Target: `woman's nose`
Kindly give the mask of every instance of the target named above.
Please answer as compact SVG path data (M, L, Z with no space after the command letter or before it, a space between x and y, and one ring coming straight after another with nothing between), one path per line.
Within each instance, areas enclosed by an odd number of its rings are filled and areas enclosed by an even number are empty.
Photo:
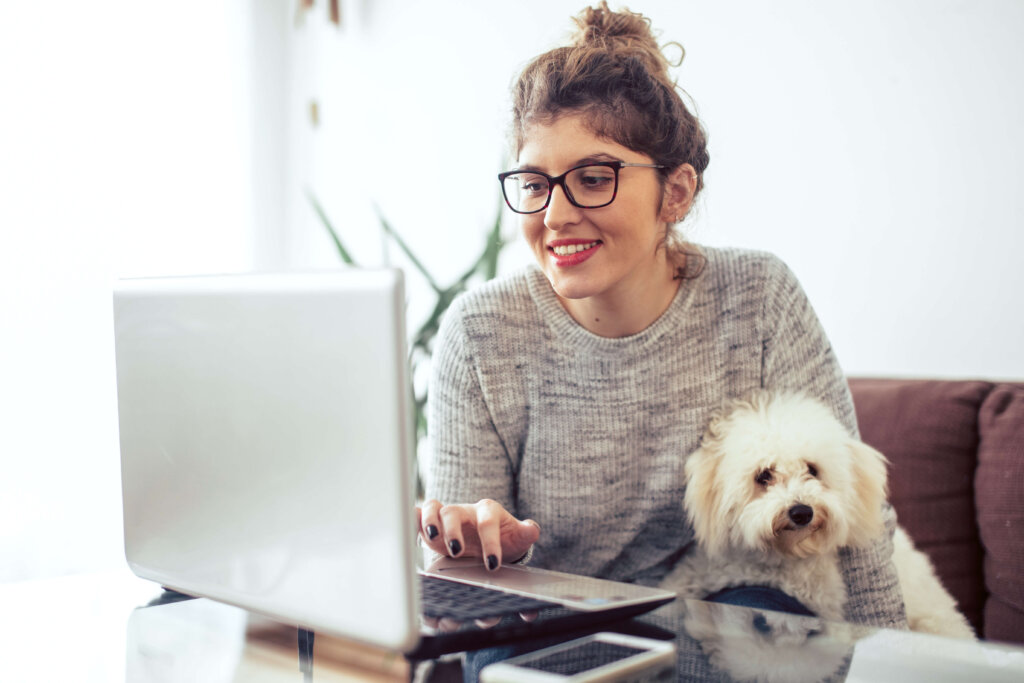
M557 231L580 220L581 209L571 203L565 193L565 189L559 185L552 189L552 194L548 205L545 211L544 222L547 228L553 231Z

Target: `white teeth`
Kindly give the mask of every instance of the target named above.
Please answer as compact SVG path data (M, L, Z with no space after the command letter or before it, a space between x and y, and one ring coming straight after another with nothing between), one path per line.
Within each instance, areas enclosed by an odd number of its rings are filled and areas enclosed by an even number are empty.
M562 246L556 246L552 248L555 254L561 256L569 255L592 248L599 243L595 241L587 244L578 244Z

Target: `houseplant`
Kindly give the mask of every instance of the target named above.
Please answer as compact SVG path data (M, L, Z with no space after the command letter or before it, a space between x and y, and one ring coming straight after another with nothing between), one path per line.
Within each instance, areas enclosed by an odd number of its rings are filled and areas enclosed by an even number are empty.
M490 280L496 275L499 255L505 244L502 234L503 203L499 198L496 215L485 237L483 250L470 266L452 283L446 286L441 286L422 262L412 251L375 204L375 209L384 235L397 246L408 259L414 269L423 276L435 297L434 305L427 318L417 326L409 325L409 329L414 329L409 345L411 368L415 377L417 369L430 362L434 341L443 315L454 299L469 288L475 280ZM329 234L341 260L347 265L359 267L321 205L313 194L308 192L308 198L320 221ZM426 436L427 424L425 413L428 387L414 390L414 402L417 445Z

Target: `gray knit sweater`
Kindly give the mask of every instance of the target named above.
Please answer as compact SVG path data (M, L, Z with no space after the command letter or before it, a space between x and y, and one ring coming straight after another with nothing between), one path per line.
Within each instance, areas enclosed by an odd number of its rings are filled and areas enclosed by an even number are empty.
M590 333L568 316L540 269L531 267L488 283L456 299L444 317L433 360L430 399L431 456L425 473L427 496L448 503L496 499L517 517L537 520L541 529L532 565L643 584L657 584L693 543L693 532L682 509L684 459L697 447L710 412L724 400L756 387L800 389L828 403L853 434L857 429L849 390L828 341L799 283L781 260L761 252L704 248L707 264L696 278L683 281L669 310L643 332L624 338L603 338ZM849 588L848 617L851 621L906 628L904 611L891 560L892 543L888 535L868 550L842 551L843 572ZM896 523L890 507L889 528Z

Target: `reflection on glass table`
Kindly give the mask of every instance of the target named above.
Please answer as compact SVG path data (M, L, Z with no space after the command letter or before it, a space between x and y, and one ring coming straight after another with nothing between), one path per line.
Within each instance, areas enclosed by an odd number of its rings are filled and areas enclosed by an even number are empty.
M680 600L642 617L601 629L675 640L679 680L784 682L819 681L968 681L972 683L1024 680L1024 649L828 622L815 618L692 600ZM221 681L259 680L274 681L348 681L356 670L358 680L410 680L415 669L398 654L318 634L307 657L302 656L300 631L235 608L207 600L191 600L135 609L128 622L126 679L132 682L194 680ZM530 647L550 646L555 640L532 642ZM559 640L585 635L583 631Z
M867 627L803 616L694 600L679 600L637 620L642 623L656 625L676 634L679 680L784 682L791 683L826 681L890 681L904 683L911 681L987 682L1024 680L1024 648Z
M134 683L189 681L277 683L410 680L415 668L397 653L319 634L303 647L299 629L227 605L204 599L156 600L160 587L122 572L0 585L0 633L3 637L4 657L0 659L0 681L130 681ZM915 633L873 629L772 612L690 600L678 600L638 619L596 628L674 641L680 680L715 681L968 681L972 683L1024 680L1024 649L991 643L953 640ZM554 644L550 640L531 644L534 648ZM579 631L561 640L587 635Z
M414 670L399 654L321 635L311 640L309 632L273 621L238 608L203 599L157 602L133 610L127 625L125 682L208 681L213 682L256 681L268 683L310 681L328 682L361 680L370 681L409 680Z

